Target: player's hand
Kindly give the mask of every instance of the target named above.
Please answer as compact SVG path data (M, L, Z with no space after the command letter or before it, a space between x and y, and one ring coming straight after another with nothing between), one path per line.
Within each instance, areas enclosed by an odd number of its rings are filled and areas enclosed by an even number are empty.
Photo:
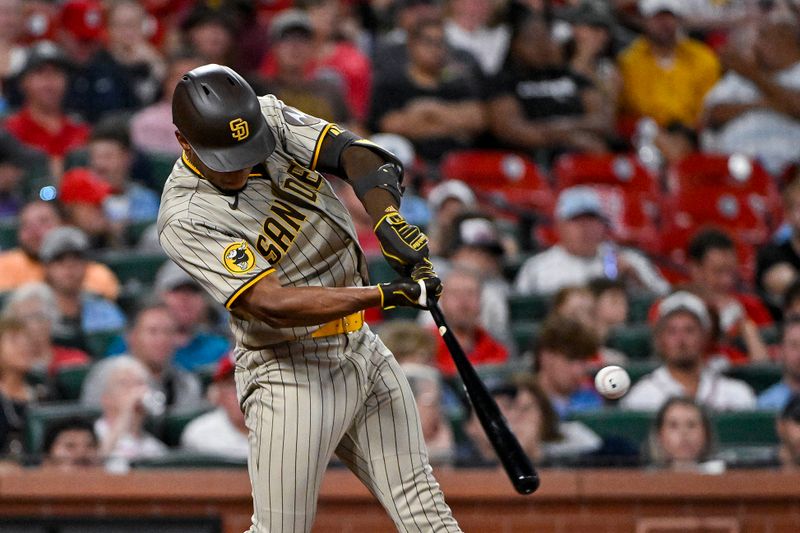
M433 265L430 260L426 258L422 262L417 264L412 270L411 276L412 280L417 281L433 278L438 279L438 276L434 270ZM436 301L440 298L443 288L442 283L438 282L435 293L428 293L432 296L434 296Z
M418 226L409 224L401 214L393 207L388 207L384 215L375 226L375 233L378 238L384 257L394 270L403 276L410 276L415 265L425 262L429 256L428 239Z
M441 294L442 288L441 280L436 276L424 278L416 281L411 278L399 278L391 282L379 284L378 288L381 294L381 305L382 309L391 309L397 307L412 307L420 309L428 309L427 303L429 299L438 300L438 295ZM425 294L423 294L423 287L424 286Z

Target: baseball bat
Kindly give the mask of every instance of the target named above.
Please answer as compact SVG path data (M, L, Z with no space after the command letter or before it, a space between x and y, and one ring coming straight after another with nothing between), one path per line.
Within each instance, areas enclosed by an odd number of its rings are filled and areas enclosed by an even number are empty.
M428 307L448 349L464 384L465 391L482 426L513 485L518 493L527 495L537 490L540 482L537 472L508 425L499 408L472 366L458 341L448 327L442 312L435 301L429 299Z

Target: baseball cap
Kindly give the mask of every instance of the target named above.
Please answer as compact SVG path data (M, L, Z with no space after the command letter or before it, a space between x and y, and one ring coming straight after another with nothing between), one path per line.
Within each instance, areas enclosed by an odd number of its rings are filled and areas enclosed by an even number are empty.
M296 33L303 34L309 37L313 36L313 28L309 17L307 13L299 9L288 9L283 11L278 15L274 17L270 25L270 38L275 41L282 39L291 33Z
M599 194L593 188L586 186L577 186L563 190L560 194L557 201L555 212L556 219L561 220L569 220L584 215L593 215L605 220L606 217Z
M43 241L39 251L39 259L44 263L49 263L68 253L85 256L90 248L88 238L85 233L76 227L68 226L64 226L55 228L48 232Z
M431 212L435 212L439 210L446 200L453 198L462 202L467 208L471 208L475 207L477 203L476 196L468 185L462 181L458 180L448 180L442 182L431 190L428 195L428 204Z
M639 0L639 10L641 15L645 17L650 17L663 12L668 12L678 17L682 16L683 12L682 0Z
M95 0L70 0L63 5L60 17L62 27L78 39L84 41L91 41L98 40L102 34L104 27L103 8L101 3Z
M233 354L232 352L228 352L220 359L218 363L212 379L216 383L220 382L233 375L235 370L235 364Z
M614 19L609 8L607 3L599 0L584 0L575 6L564 10L561 16L565 20L575 25L582 24L580 25L599 26L610 28L614 23Z
M22 66L19 72L19 76L21 77L46 65L52 65L67 71L73 66L66 55L60 47L51 41L40 41L30 46Z
M159 294L177 289L181 287L188 287L200 289L200 285L187 273L175 263L169 259L158 270L154 283L154 291Z
M406 168L412 167L415 160L415 151L412 143L407 138L397 134L389 133L378 133L371 136L369 140L387 150L395 156L403 165Z
M693 315L699 322L706 331L711 330L711 318L706 305L701 298L687 291L677 291L665 298L658 304L656 316L656 322L658 323L676 312L687 312Z
M457 230L455 233L454 245L453 250L462 246L466 246L484 249L493 254L498 255L503 255L504 251L502 246L499 232L494 221L487 217L480 215L471 214L463 216L457 223Z
M67 171L62 177L61 183L58 196L62 204L67 204L82 203L100 206L111 193L113 188L108 183L92 171L86 168L79 167Z

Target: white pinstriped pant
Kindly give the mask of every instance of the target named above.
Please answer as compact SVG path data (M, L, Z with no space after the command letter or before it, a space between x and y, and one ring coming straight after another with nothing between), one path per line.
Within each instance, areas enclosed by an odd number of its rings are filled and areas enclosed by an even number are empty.
M237 352L238 367L236 377L249 431L250 453L248 464L254 503L252 533L308 532L313 524L321 480L333 452L360 478L386 509L399 531L418 532L456 532L460 530L431 471L414 398L405 376L392 355L366 324L359 332L275 345L265 352Z

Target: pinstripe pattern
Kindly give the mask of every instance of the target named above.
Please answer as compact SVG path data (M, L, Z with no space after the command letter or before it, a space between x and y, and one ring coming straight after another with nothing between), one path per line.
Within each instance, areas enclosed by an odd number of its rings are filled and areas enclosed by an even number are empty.
M392 355L367 326L352 334L310 338L318 326L277 329L233 312L230 323L236 342L236 385L249 432L250 454L248 466L253 492L253 533L310 531L313 523L319 489L325 469L334 452L361 479L383 505L400 531L421 532L460 531L430 469L414 400L409 385ZM183 160L178 160L164 189L158 223L160 241L167 254L199 282L218 303L231 304L249 285L266 275L276 275L284 286L359 286L368 283L366 264L347 211L321 176L310 169L318 158L322 136L330 124L289 111L290 122L281 102L270 96L261 97L262 112L275 133L278 147L263 164L266 174L250 178L246 187L235 196L223 195ZM240 248L243 242L253 258L240 273L223 259L231 247Z

